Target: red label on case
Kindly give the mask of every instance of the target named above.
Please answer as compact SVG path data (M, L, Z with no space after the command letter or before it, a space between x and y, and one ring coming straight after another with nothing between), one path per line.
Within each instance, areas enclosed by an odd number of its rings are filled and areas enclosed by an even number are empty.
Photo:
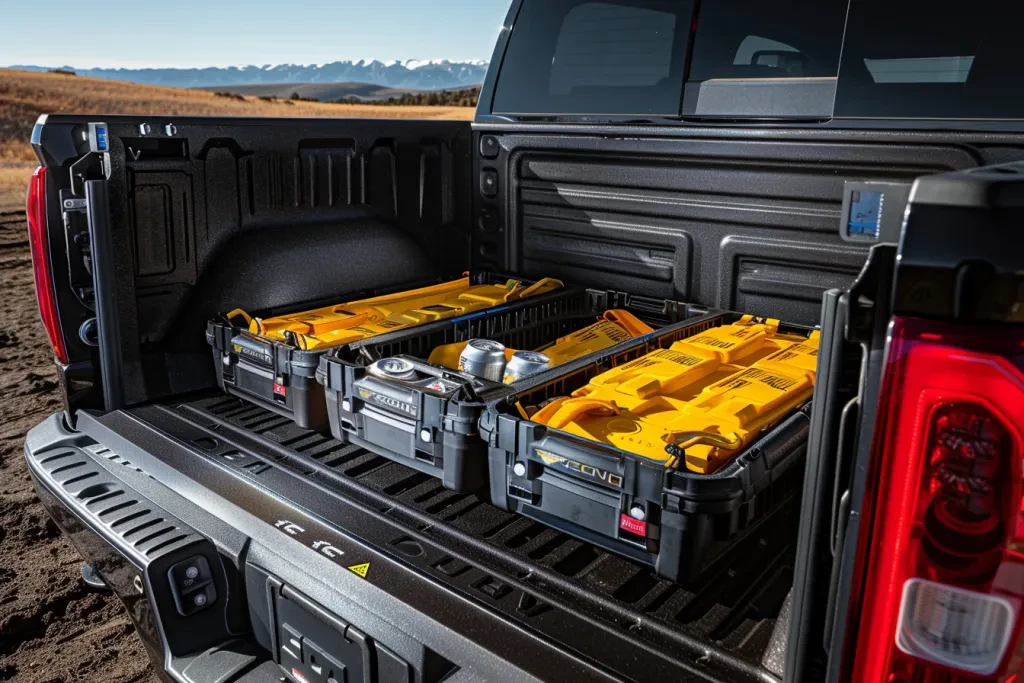
M274 393L282 396L286 395L286 387L277 383L273 383L273 391Z
M644 521L637 520L624 513L620 514L620 528L633 534L646 537L646 522Z

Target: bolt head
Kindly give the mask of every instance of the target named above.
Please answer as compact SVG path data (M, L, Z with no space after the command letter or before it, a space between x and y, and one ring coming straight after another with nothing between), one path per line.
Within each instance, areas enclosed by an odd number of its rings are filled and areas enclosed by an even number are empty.
M193 602L196 606L200 607L204 606L207 602L207 596L203 593L198 593L193 597Z
M348 412L352 412L352 406L351 401L347 399L342 399L341 406L344 411Z
M638 505L633 505L630 510L629 513L632 518L642 521L645 519L646 515L644 508Z
M144 123L139 126L140 135L144 136L148 135L152 133L152 129L151 125L147 123Z
M172 136L176 135L177 131L175 124L167 124L164 128L164 133L168 136Z
M425 428L421 430L420 435L421 440L426 443L432 443L432 433L430 429Z
M521 477L526 475L527 467L525 463L520 461L514 463L513 468L513 473L517 476Z
M198 577L199 572L197 568L193 566L189 566L185 572L185 576L190 579L194 579Z

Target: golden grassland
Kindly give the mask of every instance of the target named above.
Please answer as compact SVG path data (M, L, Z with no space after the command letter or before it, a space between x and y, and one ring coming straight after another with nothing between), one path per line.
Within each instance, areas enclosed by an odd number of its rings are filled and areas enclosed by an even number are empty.
M33 164L22 162L0 162L0 214L25 210L25 206L27 187L29 178L34 168Z
M389 106L369 104L340 104L285 100L267 101L252 97L240 99L221 97L206 91L150 86L51 73L39 73L0 69L0 213L24 201L24 191L35 157L29 144L32 127L40 115L56 113L91 114L135 114L142 115L278 117L471 119L475 109L468 107L426 106Z

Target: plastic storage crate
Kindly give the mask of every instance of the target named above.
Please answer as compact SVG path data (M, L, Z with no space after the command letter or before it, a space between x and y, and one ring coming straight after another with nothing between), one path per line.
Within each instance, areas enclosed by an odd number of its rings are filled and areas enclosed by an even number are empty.
M479 425L489 447L490 489L492 503L653 567L659 576L676 582L696 578L743 535L753 530L763 518L785 501L794 501L799 493L809 425L808 404L790 414L715 472L703 475L683 468L674 469L612 446L551 428L527 419L519 406L535 406L571 393L605 370L714 327L735 322L742 316L732 313L714 313L673 326L648 341L644 350L568 371L557 377L538 377L526 386L490 404ZM781 330L806 333L808 329L783 325Z
M488 489L487 445L479 435L478 422L488 403L513 391L521 382L506 385L423 362L437 346L484 337L516 349L534 349L594 323L601 314L612 309L625 309L655 328L689 317L692 311L683 303L604 291L569 289L528 300L515 309L481 313L464 319L441 322L354 343L323 356L317 377L325 386L331 434L340 440L352 443L441 479L446 488L463 493ZM367 367L378 359L400 357L410 361L423 378L407 382L377 377ZM549 376L591 362L587 356L553 368L533 377ZM641 346L656 331L622 342L611 349Z
M325 432L329 425L324 391L315 378L321 357L338 346L305 350L295 344L251 333L241 315L211 320L207 325L206 338L211 347L219 385L222 390L292 419L302 428ZM354 301L441 284L444 280L439 279L429 282L409 283L389 288L360 292L337 298L333 301ZM529 286L530 281L506 275L482 272L470 276L470 284L497 284L514 278ZM306 311L317 307L308 303L288 310L257 312L258 317L284 315ZM548 293L495 307L499 310L513 310L524 302L546 300ZM565 288L550 293L557 297L564 296ZM425 328L437 323L426 323Z

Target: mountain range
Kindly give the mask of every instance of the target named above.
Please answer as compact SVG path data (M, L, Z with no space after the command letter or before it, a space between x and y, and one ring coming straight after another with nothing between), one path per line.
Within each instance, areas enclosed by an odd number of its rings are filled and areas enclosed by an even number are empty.
M488 63L482 60L463 62L444 60L419 61L414 60L381 62L377 60L359 60L306 65L290 64L231 67L181 68L95 68L79 69L67 66L59 68L63 71L72 71L83 76L144 84L184 88L299 83L336 83L351 82L368 83L392 88L413 89L444 89L469 87L482 84ZM9 68L31 71L49 71L55 68L32 65L16 65Z

